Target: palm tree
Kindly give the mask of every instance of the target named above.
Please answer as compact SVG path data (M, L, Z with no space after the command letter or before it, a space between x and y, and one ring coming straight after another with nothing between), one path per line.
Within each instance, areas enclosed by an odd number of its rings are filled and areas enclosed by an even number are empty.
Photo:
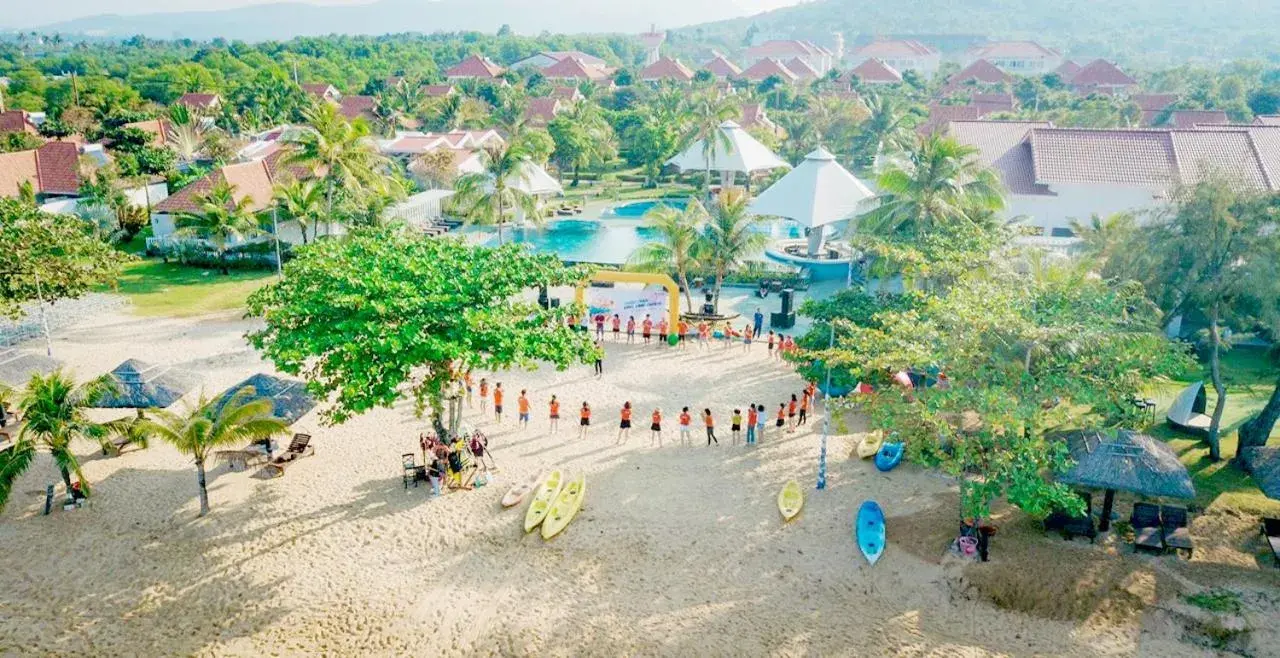
M371 138L368 124L360 118L350 123L340 114L335 106L329 103L318 103L303 114L309 129L300 131L289 140L297 149L285 159L285 165L302 165L310 168L315 176L323 180L325 185L326 214L332 215L334 194L339 190L357 197L369 191L385 191L389 186L383 172L390 162L378 152Z
M525 178L524 154L514 147L489 145L483 149L481 157L483 165L482 171L461 176L455 183L456 203L468 221L479 224L496 226L499 246L503 240L503 226L508 220L507 213L518 209L524 212L525 216L535 221L541 220L536 197L518 188L518 183Z
M868 108L871 116L860 124L860 128L853 145L856 166L869 171L881 155L892 154L907 150L913 142L914 136L908 119L911 115L899 103L895 97L885 94L876 94L869 97Z
M260 220L252 210L252 199L246 196L236 201L233 185L221 180L208 194L196 198L200 209L191 213L185 213L178 218L178 230L174 233L180 237L195 237L206 241L212 245L220 263L223 274L230 274L225 259L226 253L231 245L265 233L260 224Z
M84 410L95 407L96 401L111 389L108 380L98 379L77 385L71 377L59 370L47 375L33 375L19 404L24 422L12 448L0 454L0 511L6 504L15 482L30 466L37 452L42 449L52 454L68 493L73 489L71 474L74 473L83 493L89 496L89 487L83 476L79 462L70 445L77 439L88 439L96 442L107 433L105 426L92 422L86 415Z
M477 104L463 94L455 93L439 99L430 105L430 113L433 125L440 130L449 131L458 130L466 126L469 122L482 120L485 113Z
M246 400L254 393L251 387L240 391L219 408L202 393L197 403L187 407L183 414L164 410L154 410L155 421L144 421L144 427L148 433L171 444L184 454L191 455L195 461L199 491L200 516L206 516L209 511L205 464L211 450L221 446L233 445L266 438L284 431L287 426L285 422L272 416L272 402L266 399Z
M904 161L889 164L876 183L882 192L875 201L875 207L859 219L857 231L882 236L894 235L906 237L927 235L940 223L976 223L986 220L991 212L1004 207L1003 187L995 173L976 159L977 149L949 138L933 135L921 141L918 146L907 153Z
M646 226L654 231L655 236L630 255L630 263L634 268L643 271L667 273L674 270L681 286L685 292L687 307L692 313L693 305L687 273L700 267L699 257L699 227L707 219L706 209L696 199L690 199L685 209L681 212L667 205L658 205L646 214Z
M726 152L731 146L728 135L720 129L720 124L737 115L740 109L732 99L726 96L721 96L712 89L694 97L686 111L689 128L683 141L687 145L702 140L702 153L705 164L705 183L709 197L711 193L711 163L717 152Z
M308 244L307 229L311 228L313 238L317 236L318 226L324 214L324 190L318 181L313 179L304 181L290 179L284 182L277 183L274 190L274 199L277 207L284 215L286 219L294 221L299 224L303 245Z
M127 416L104 424L105 434L100 441L105 453L114 450L122 449L124 445L135 445L142 449L147 449L150 435L145 425L146 421L144 410L137 408L135 416ZM119 440L119 444L110 443L107 438L113 438Z
M742 263L746 258L759 252L767 242L766 235L754 229L762 220L747 211L748 201L746 194L740 191L724 191L720 196L713 209L701 242L701 261L711 266L716 276L714 288L714 303L717 310L722 286L727 274Z
M1086 224L1075 220L1071 221L1071 228L1082 240L1082 255L1094 263L1099 270L1104 269L1117 253L1126 246L1127 242L1137 229L1136 218L1130 213L1121 212L1112 214L1104 218L1094 213Z

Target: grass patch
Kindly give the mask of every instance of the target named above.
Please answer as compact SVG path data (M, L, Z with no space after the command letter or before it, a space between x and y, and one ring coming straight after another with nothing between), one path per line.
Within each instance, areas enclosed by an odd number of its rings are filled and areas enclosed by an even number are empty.
M1208 611L1221 614L1221 613L1238 614L1242 611L1241 595L1233 591L1224 589L1213 589L1203 592L1186 596L1183 599L1189 604Z
M274 273L262 271L234 271L229 275L222 275L216 271L151 260L144 260L126 265L115 291L132 301L136 314L151 317L188 317L242 308L249 294L274 278Z

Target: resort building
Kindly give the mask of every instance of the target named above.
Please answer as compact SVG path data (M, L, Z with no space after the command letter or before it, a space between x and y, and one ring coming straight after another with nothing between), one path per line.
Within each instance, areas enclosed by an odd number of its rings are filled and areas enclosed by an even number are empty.
M176 104L183 105L196 112L204 114L210 114L219 110L222 105L222 100L219 95L207 93L187 93L175 100Z
M1120 69L1113 63L1103 59L1096 59L1083 67L1070 78L1064 78L1079 94L1086 95L1096 93L1109 95L1127 92L1137 86L1137 81Z
M173 141L173 131L172 127L167 120L159 119L153 119L124 124L123 128L130 128L139 130L150 135L151 145L160 147L172 145Z
M790 84L798 81L799 77L779 61L771 58L766 58L758 61L742 72L741 78L755 82L762 82L771 77L777 77Z
M883 84L897 84L903 81L902 75L894 68L879 59L872 58L863 61L844 76L843 80L852 84L854 77L861 83L870 85Z
M645 47L646 51L646 56L644 62L644 66L650 66L658 62L660 58L660 50L667 37L666 33L657 31L655 26L651 26L650 31L640 34L639 38ZM603 63L599 66L603 67Z
M1170 115L1167 125L1177 129L1188 130L1194 129L1200 126L1217 126L1230 124L1230 119L1224 110L1174 110Z
M550 96L564 103L572 104L585 100L585 96L581 92L576 86L558 86L553 89Z
M301 85L302 89L311 96L317 99L330 102L337 102L341 99L342 95L337 88L330 84L326 83L308 83Z
M422 95L428 98L443 98L451 96L458 93L456 87L450 84L439 84L437 85L425 85L421 87L421 91Z
M8 133L23 132L32 135L39 135L38 130L29 113L22 110L12 110L0 112L0 136Z
M546 79L574 85L589 81L597 83L607 82L612 74L611 70L596 66L576 57L567 57L541 71Z
M742 116L739 126L750 131L762 131L780 137L786 133L779 126L768 117L764 105L757 103L751 103L742 105Z
M1071 60L1065 60L1050 73L1057 74L1064 83L1068 83L1083 67L1079 64Z
M445 71L445 77L451 81L471 79L484 80L494 80L499 78L506 70L481 55L473 54Z
M1141 112L1140 125L1144 126L1152 126L1160 122L1161 117L1169 107L1178 102L1179 96L1175 94L1136 94L1131 96L1131 100L1138 106Z
M1017 98L1011 94L1005 93L973 93L970 98L970 104L977 108L979 112L979 117L985 117L991 114L1015 112L1018 107Z
M917 133L923 136L927 136L941 131L945 131L952 122L963 121L978 121L981 117L981 113L978 107L972 104L941 104L936 101L928 105L928 116L925 122L919 124L916 128Z
M960 71L949 77L940 92L944 96L978 87L1004 85L1013 82L1013 77L985 59L979 59L972 62Z
M947 126L948 133L963 143L978 147L980 159L999 173L1010 194L1006 214L1041 230L1044 245L1066 246L1074 236L1070 223L1126 211L1144 213L1165 204L1176 185L1197 183L1214 172L1227 172L1242 187L1268 192L1280 191L1280 127L1256 126L1229 126L1184 130L1109 130L1056 128L1044 122L956 121Z
M482 172L483 168L480 151L487 146L502 146L506 142L496 130L460 131L445 133L398 132L394 138L378 141L379 152L407 164L410 171L427 187L432 183L418 164L419 157L425 154L443 151L451 155L454 175Z
M338 103L339 113L350 121L360 118L370 121L374 120L377 103L377 99L372 96L356 95L342 96Z
M607 62L601 58L579 51L543 51L513 63L510 68L517 70L532 68L539 69L546 69L568 58L575 58L594 67L602 69L609 67Z
M677 59L666 57L661 57L641 70L638 77L641 81L650 82L673 81L671 82L687 83L692 81L695 73Z
M1053 71L1063 64L1063 57L1058 51L1042 46L1034 41L1001 41L980 44L969 49L965 55L965 63L969 64L979 59L985 59L1000 69L1009 73L1021 75L1041 75Z
M79 164L80 149L75 143L63 141L50 141L35 149L0 154L0 198L19 198L24 187L28 187L41 205L52 200L78 197L81 180Z
M788 61L796 57L804 62L815 71L823 73L832 69L835 64L834 53L807 40L770 40L748 48L745 56L749 70L759 63L767 60Z
M565 104L559 98L549 97L545 98L530 98L523 115L526 127L546 127L558 115L566 109Z
M804 60L797 57L790 60L785 63L786 68L796 75L801 82L806 82L816 80L824 75L813 68Z
M874 40L869 43L853 49L849 62L857 66L870 59L876 59L898 72L911 70L926 77L931 77L938 71L941 61L941 55L937 50L916 40Z
M742 69L720 53L715 52L714 57L702 66L702 70L708 71L716 78L721 80L739 77L742 73Z

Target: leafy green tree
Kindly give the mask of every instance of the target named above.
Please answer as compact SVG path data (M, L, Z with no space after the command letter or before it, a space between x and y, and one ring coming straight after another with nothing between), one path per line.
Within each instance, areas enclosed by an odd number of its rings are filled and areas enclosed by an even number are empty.
M296 150L285 158L285 163L309 167L314 175L324 182L327 214L332 215L335 196L339 191L346 196L358 198L367 194L385 194L389 188L385 171L389 161L378 152L372 141L367 123L360 119L349 123L332 104L320 103L303 113L308 129L300 131L290 139Z
M490 145L482 150L483 171L467 174L459 178L455 184L455 204L467 220L476 224L496 226L499 245L503 243L503 227L509 220L508 214L519 211L532 221L542 221L536 197L520 188L526 182L525 156L516 148Z
M444 433L443 404L445 394L466 370L499 370L545 363L562 369L593 357L591 338L566 326L565 320L574 308L543 309L521 293L540 286L572 285L587 280L586 269L566 267L553 255L535 254L514 243L496 248L470 247L457 240L431 238L393 227L354 230L344 241L319 241L288 264L285 279L258 290L248 298L249 313L264 318L264 328L249 335L250 342L284 372L305 377L310 392L333 403L324 416L336 423L379 406L389 407L408 396L422 409L429 408L438 431Z
M171 444L181 452L194 458L197 475L200 509L199 516L205 516L210 512L206 480L205 466L211 451L217 448L268 438L283 432L288 428L285 422L272 416L272 402L266 399L248 400L254 391L250 388L239 391L224 404L220 406L202 394L197 402L181 413L164 410L152 410L153 420L143 421L141 431Z
M713 90L707 90L695 95L682 113L687 130L681 142L681 149L700 141L705 164L705 182L706 192L710 196L711 186L711 164L715 153L727 151L730 147L729 138L720 128L721 123L736 116L740 109L731 97L721 95Z
M887 94L876 94L869 97L868 103L870 114L867 120L861 123L859 130L854 140L852 149L854 166L865 172L873 168L878 158L884 155L894 155L908 150L915 142L913 130L913 116L900 102L897 97Z
M602 164L612 159L616 154L612 129L601 115L599 107L588 100L573 105L570 110L556 117L548 126L548 130L555 143L554 158L565 168L573 169L572 186L579 184L581 168Z
M31 150L35 149L42 145L45 141L38 137L24 132L11 132L0 134L0 153L6 153Z
M712 210L700 243L700 260L715 272L714 303L717 309L724 280L729 273L741 265L748 258L760 252L767 242L767 236L756 229L763 220L747 211L749 200L743 192L726 191L722 192Z
M324 219L325 207L324 189L318 181L314 180L301 181L291 178L276 184L274 191L274 199L276 206L283 216L282 219L292 220L298 223L304 245L308 242L307 234L310 227L312 239L316 237L319 223Z
M706 210L696 199L690 199L684 209L680 210L664 205L656 206L646 214L645 225L653 231L652 238L630 255L629 264L636 269L649 272L668 273L674 271L681 286L685 292L687 308L692 312L693 306L688 278L689 272L700 269L700 228L707 218Z
M206 194L197 198L199 210L178 217L176 236L184 238L196 238L207 241L217 255L223 274L229 274L229 268L226 262L226 255L230 247L240 242L265 234L260 219L252 210L252 199L246 196L236 200L234 186L222 180Z
M59 370L47 375L34 375L28 383L19 403L24 422L11 449L0 453L0 511L7 502L17 479L28 470L38 451L45 450L52 455L69 495L73 488L71 476L74 473L83 493L88 497L90 488L82 473L79 461L71 445L78 440L90 440L96 444L106 431L103 425L91 421L85 413L108 391L105 380L95 380L77 385L72 378Z

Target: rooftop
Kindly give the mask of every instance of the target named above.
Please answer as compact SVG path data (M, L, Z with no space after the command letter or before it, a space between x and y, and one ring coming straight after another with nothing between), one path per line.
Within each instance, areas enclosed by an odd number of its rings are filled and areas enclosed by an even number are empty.
M470 78L491 79L496 78L503 73L504 69L481 55L472 54L454 66L445 71L445 76L451 78Z
M1000 41L976 45L966 52L972 57L990 59L1005 58L1026 59L1060 57L1060 53L1056 50L1045 47L1033 41Z
M811 66L803 59L797 57L790 60L785 63L786 68L797 76L801 80L814 80L819 78L822 74Z
M971 82L979 84L1000 84L1012 81L1012 77L985 59L978 59L950 77L943 89L943 93L951 93Z
M608 79L610 73L602 68L590 64L576 57L567 57L544 69L543 74L546 78L586 80L598 81Z
M854 50L854 55L860 57L885 59L890 58L916 57L927 56L938 56L938 51L919 41L913 40L875 40Z
M639 79L648 81L671 80L682 82L692 81L695 73L677 59L664 56L639 72Z
M719 53L715 53L714 58L704 64L702 68L713 74L716 78L723 78L736 77L742 74L742 69Z
M767 57L758 61L740 74L744 79L755 81L762 81L773 76L777 76L788 82L794 82L798 80L798 76L783 64L775 59Z
M50 141L36 149L0 154L0 197L16 197L24 183L29 183L34 193L47 195L74 195L78 193L80 183L79 164L79 147L72 142L60 141Z
M856 76L860 80L867 83L900 83L903 79L901 74L896 70L877 58L868 58L850 71L850 74Z
M1114 63L1101 59L1096 59L1083 67L1069 80L1072 85L1078 87L1117 87L1132 86L1137 84L1136 80L1118 68Z

